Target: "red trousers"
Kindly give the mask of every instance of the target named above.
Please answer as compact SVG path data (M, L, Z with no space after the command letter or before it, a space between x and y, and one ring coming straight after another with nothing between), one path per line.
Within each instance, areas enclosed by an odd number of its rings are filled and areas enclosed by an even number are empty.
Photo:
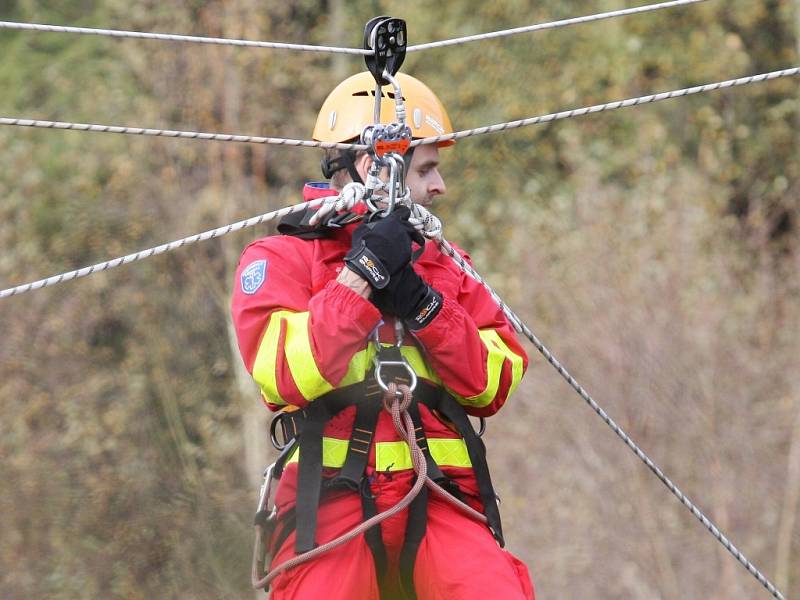
M429 496L427 529L418 551L414 571L414 583L418 600L485 600L489 598L508 600L534 600L534 591L526 566L511 554L498 546L487 528L431 492ZM380 598L372 554L362 535L310 561L279 575L272 583L270 599L275 600L376 600ZM323 499L318 512L317 541L322 544L342 535L362 523L361 501L356 494L347 493ZM407 510L381 523L381 531L389 562L387 589L392 598L403 598L399 583L398 562L404 539ZM396 504L411 486L394 483L375 488L377 508L381 512ZM276 552L271 565L276 566L295 556L294 550L295 536L293 532Z

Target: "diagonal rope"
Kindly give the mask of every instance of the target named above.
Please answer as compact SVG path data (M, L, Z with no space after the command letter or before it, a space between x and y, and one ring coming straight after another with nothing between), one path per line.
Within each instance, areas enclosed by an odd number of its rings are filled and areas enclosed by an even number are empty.
M372 51L363 49L274 42L195 36L92 28L0 21L0 29L36 31L91 35L154 40L197 43L245 47L252 47L322 53L361 55L373 54Z
M54 285L141 260L199 242L223 236L243 229L261 224L303 210L308 207L315 207L329 200L329 198L320 198L284 208L221 227L155 247L79 269L0 291L0 299Z
M508 130L623 108L657 102L669 99L751 84L786 77L799 75L800 70L799 66L771 72L666 92L549 114L416 140L411 143L412 147L424 144L430 144ZM0 117L0 125L124 134L230 142L321 148L334 148L358 150L368 150L367 145L322 142L284 138L143 128L109 125L64 122L5 117Z
M464 272L483 285L507 317L517 332L523 334L578 394L669 490L702 524L725 549L729 551L776 599L785 600L782 594L771 581L764 576L761 572L673 482L631 438L602 408L555 357L533 332L504 302L497 293L453 247L445 239L440 237L437 242L442 252L450 257Z
M800 71L799 66L761 74L671 91L570 110L472 129L416 140L411 143L411 147L423 144L430 144L502 131L602 112L657 102L669 99L703 93L720 89L736 87L769 80L798 75Z
M525 33L557 28L642 13L701 2L706 0L674 0L671 1L631 8L545 23L492 32L409 46L406 51L411 52L464 44L472 42L504 37Z
M527 325L519 318L480 274L443 238L439 236L437 243L442 252L452 258L457 265L486 289L507 317L516 331L525 335L545 358L580 396L655 475L708 530L776 599L785 600L783 595L755 566L718 528L664 473L649 457L599 405L544 345ZM201 241L215 238L249 227L329 202L331 198L321 198L288 207L169 243L87 267L0 291L0 299L86 276L170 251Z
M217 141L291 146L296 147L331 148L362 150L368 149L366 145L323 142L285 138L200 132L157 129L109 125L66 122L0 117L0 125L66 130L85 131L103 133L112 133L147 136Z

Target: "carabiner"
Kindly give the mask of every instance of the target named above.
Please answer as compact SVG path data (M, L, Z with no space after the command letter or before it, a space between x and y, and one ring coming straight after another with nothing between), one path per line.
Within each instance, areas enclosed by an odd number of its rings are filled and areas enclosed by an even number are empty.
M277 509L274 505L270 510L269 505L273 476L277 463L271 463L264 472L264 481L261 487L256 515L254 520L255 532L255 539L251 572L251 582L254 588L259 589L264 587L262 581L266 575L268 548L269 540L272 535L277 519Z
M275 461L266 468L263 474L264 479L260 489L259 499L256 513L259 514L267 510L269 499L271 493L272 481L276 465ZM277 514L277 510L274 505L265 520L269 521L273 520Z
M373 359L373 363L375 366L374 377L380 388L385 392L389 391L388 385L381 379L381 371L383 366L399 366L404 367L406 371L410 376L409 391L413 391L416 387L417 383L417 375L409 363L405 359L398 361L381 361L377 356ZM397 391L398 397L402 397L401 393Z

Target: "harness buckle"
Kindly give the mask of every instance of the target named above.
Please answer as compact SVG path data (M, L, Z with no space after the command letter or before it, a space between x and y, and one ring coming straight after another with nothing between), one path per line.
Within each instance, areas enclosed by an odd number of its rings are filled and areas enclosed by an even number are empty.
M394 366L403 367L410 376L409 391L413 391L416 387L417 383L417 375L405 358L399 361L389 360L381 360L376 356L373 360L375 367L374 376L377 383L384 392L388 392L389 390L387 383L382 380L381 371L384 366ZM396 394L398 398L402 398L403 394L397 390Z
M374 371L374 378L379 387L385 392L389 392L388 385L381 375L383 367L402 367L409 376L409 391L413 392L417 385L418 379L416 373L410 364L400 351L404 335L404 329L401 321L397 320L395 323L395 332L396 340L394 346L386 348L381 345L379 337L379 332L380 326L375 327L372 336L372 340L377 352L373 359ZM396 394L398 398L402 398L403 394L399 390ZM388 354L392 358L386 358Z

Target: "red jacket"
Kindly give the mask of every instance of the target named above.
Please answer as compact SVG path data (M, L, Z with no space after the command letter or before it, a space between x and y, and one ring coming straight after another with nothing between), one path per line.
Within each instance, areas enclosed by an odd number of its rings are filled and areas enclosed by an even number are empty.
M325 239L307 240L281 234L257 240L244 250L237 271L232 302L232 314L243 360L261 389L266 403L274 411L289 403L301 407L333 389L363 380L371 368L373 352L368 343L369 334L380 324L380 342L395 343L393 317L382 316L372 303L335 281L343 266L343 257L350 248L354 224ZM506 318L486 290L463 271L431 241L414 264L415 271L443 296L443 307L430 324L403 339L402 351L420 377L445 387L473 416L488 416L497 412L522 378L528 360ZM442 466L446 474L465 476L463 460L454 444L459 437L422 405L421 414L427 437L442 439L440 452L456 457ZM354 412L350 407L329 422L324 433L329 438L332 457L339 440L348 440ZM387 413L383 413L374 438L376 442L399 440ZM304 200L335 194L324 184L309 184L304 188ZM382 470L381 460L376 461L374 444L369 464ZM406 464L402 459L388 466Z

